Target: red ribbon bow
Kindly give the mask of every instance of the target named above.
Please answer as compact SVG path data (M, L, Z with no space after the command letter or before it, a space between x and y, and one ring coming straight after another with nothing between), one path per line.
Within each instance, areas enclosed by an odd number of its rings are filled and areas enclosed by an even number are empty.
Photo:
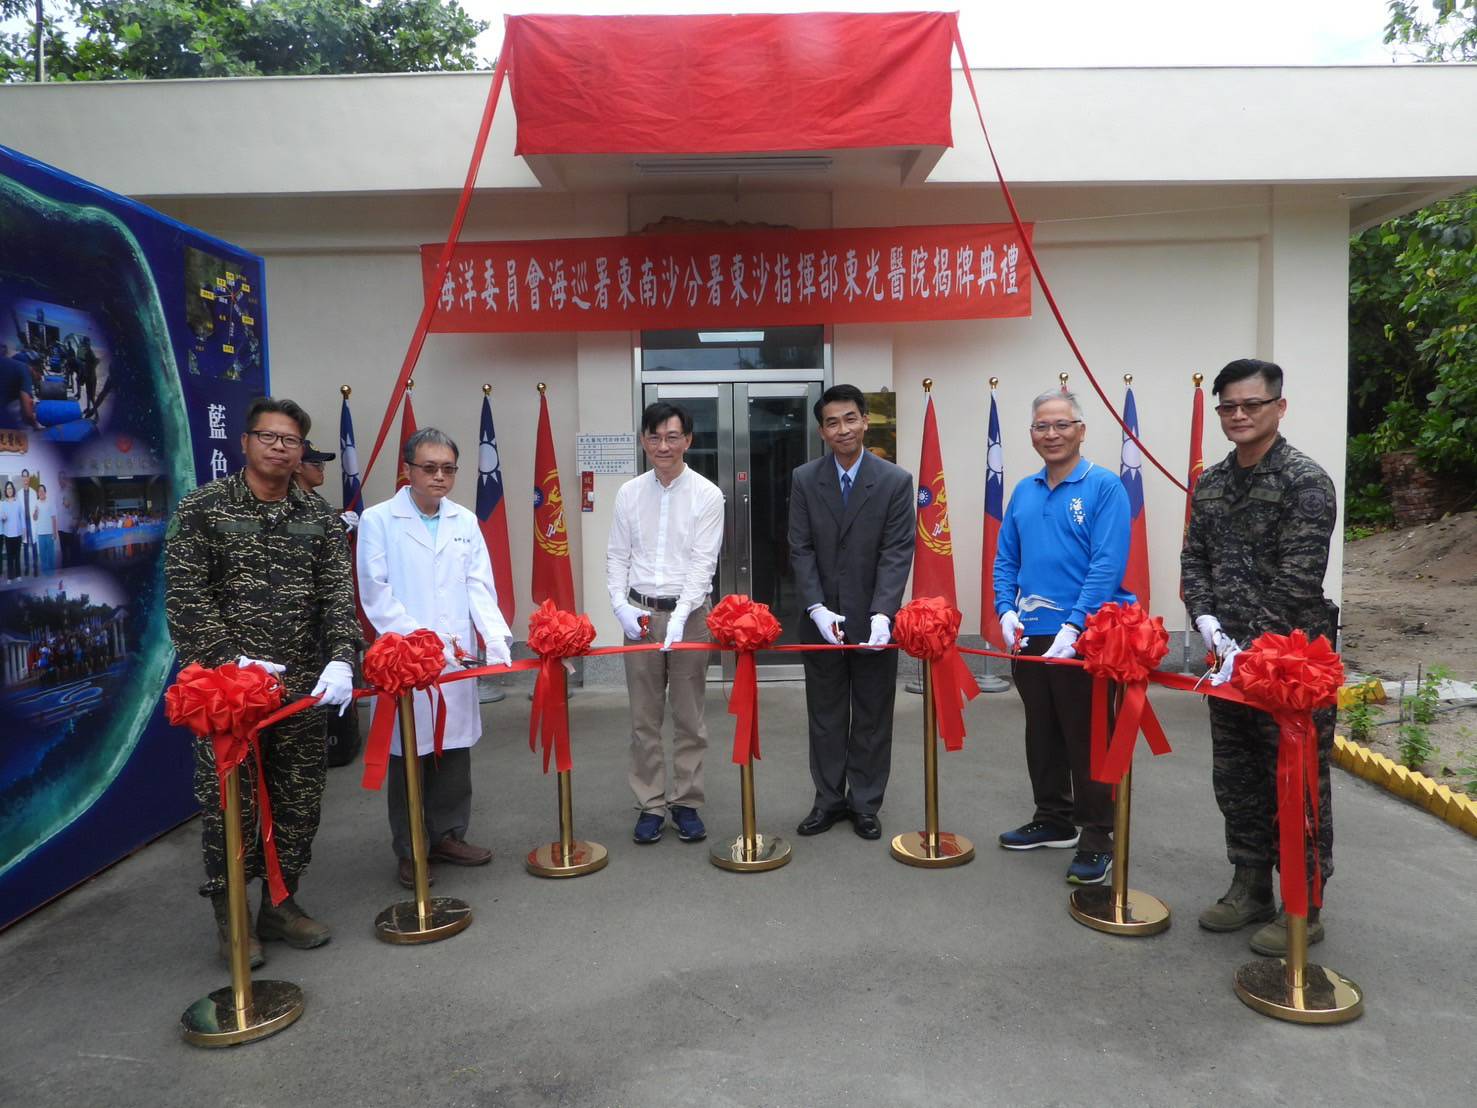
M588 616L558 609L551 600L545 600L530 618L528 645L540 660L530 719L530 750L537 750L537 739L542 735L543 769L547 774L552 751L557 771L562 773L572 769L565 671L562 659L586 654L595 638L595 630Z
M755 653L772 645L780 636L781 626L765 603L753 601L747 594L725 596L710 612L707 623L715 642L722 647L736 651L736 670L727 712L736 717L732 761L739 766L761 758L758 722L757 676Z
M1287 636L1265 632L1237 656L1231 682L1255 706L1269 712L1279 727L1278 768L1278 811L1280 876L1284 909L1291 915L1307 917L1309 899L1306 853L1308 835L1316 842L1319 829L1318 754L1312 709L1333 706L1344 678L1341 659L1323 635L1310 642L1302 630L1294 630ZM1315 848L1312 904L1321 907L1321 862Z
M1085 628L1074 646L1094 678L1090 762L1092 779L1116 785L1129 769L1140 730L1155 755L1171 753L1171 747L1147 696L1148 678L1168 652L1168 634L1160 617L1148 615L1140 605L1108 602L1086 620ZM1123 690L1110 740L1108 733L1107 689L1110 681Z
M914 599L897 612L893 627L894 640L910 655L931 662L931 683L939 730L947 751L961 750L966 733L963 718L963 704L979 695L980 689L956 645L962 614L943 598L934 596Z
M435 685L445 666L444 646L439 634L422 627L406 636L391 632L380 635L366 652L363 665L365 681L376 689L377 694L372 726L366 745L362 788L379 790L388 768L398 697L413 690L425 690L432 705L434 722L433 749L438 759L442 751L445 723L445 702ZM408 757L419 755L413 736L402 736L402 755Z
M260 723L281 704L284 688L274 674L259 666L239 666L233 662L211 669L192 662L183 668L164 696L166 718L170 724L187 727L199 738L210 740L212 747L223 809L225 805L226 777L252 753L256 759L257 809L269 890L274 905L288 897L274 837L269 794L262 765L259 737Z

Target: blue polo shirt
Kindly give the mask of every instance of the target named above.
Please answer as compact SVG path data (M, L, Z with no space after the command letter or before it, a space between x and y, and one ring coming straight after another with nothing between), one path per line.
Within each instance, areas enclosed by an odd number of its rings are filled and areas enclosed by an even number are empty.
M1049 488L1045 468L1021 480L1013 490L1000 529L994 569L994 601L996 614L1017 610L1026 636L1054 635L1065 621L1083 627L1087 617L1108 601L1131 602L1135 598L1122 587L1131 541L1129 500L1119 476L1082 458L1072 472L1054 488Z

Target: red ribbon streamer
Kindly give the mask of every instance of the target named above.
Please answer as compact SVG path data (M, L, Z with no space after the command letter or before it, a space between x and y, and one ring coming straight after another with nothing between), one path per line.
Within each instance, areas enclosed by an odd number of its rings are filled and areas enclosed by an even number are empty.
M378 791L387 772L396 715L396 703L400 696L415 689L425 690L432 703L434 717L433 748L437 757L441 754L444 735L445 705L438 688L432 693L445 665L444 647L438 634L423 627L405 636L390 632L379 636L366 653L363 667L366 681L375 688L377 696L372 727L366 743L362 787ZM402 736L402 755L411 756L419 752L411 750L411 736Z
M211 669L193 663L184 667L165 695L166 718L171 724L188 728L199 738L211 741L223 810L226 805L226 778L244 762L249 750L254 756L257 768L256 781L257 812L269 893L273 904L279 904L288 896L273 833L270 798L263 767L259 739L260 731L285 715L272 712L281 702L283 687L275 675L262 667L230 663Z
M1090 773L1094 780L1117 785L1129 768L1140 731L1156 756L1172 752L1159 720L1147 698L1148 679L1168 652L1168 634L1160 617L1148 615L1140 605L1109 602L1088 618L1075 646L1088 672L1094 676L1090 757ZM1124 690L1110 739L1108 735L1107 687L1110 681Z
M1308 836L1316 843L1319 831L1318 752L1312 710L1334 705L1344 677L1341 659L1324 636L1310 641L1302 630L1293 630L1290 635L1263 634L1236 658L1231 681L1253 705L1269 712L1279 727L1278 772L1279 869L1284 910L1291 915L1307 917L1309 902L1309 886L1306 857ZM1315 848L1311 904L1321 907L1321 861Z
M542 737L543 771L548 772L552 753L557 772L568 772L572 767L564 659L586 654L596 634L588 616L558 609L551 600L545 600L530 617L528 645L539 657L539 667L534 689L529 734L530 750L538 750L538 739Z
M910 655L930 662L931 686L939 732L948 751L957 751L963 748L966 733L963 716L963 705L980 694L980 689L958 649L957 640L962 614L943 598L935 596L914 599L897 612L892 633L899 645Z
M710 612L707 622L714 641L722 648L736 650L736 671L727 711L736 718L732 762L741 765L761 758L759 735L756 652L772 646L781 633L781 626L765 603L753 601L747 594L725 596Z

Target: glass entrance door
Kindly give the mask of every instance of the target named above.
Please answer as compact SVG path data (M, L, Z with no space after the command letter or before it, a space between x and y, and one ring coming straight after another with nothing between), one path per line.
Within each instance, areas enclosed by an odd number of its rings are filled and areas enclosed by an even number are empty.
M780 643L798 642L800 621L805 619L789 560L788 527L790 476L795 467L822 454L822 445L811 410L823 391L820 381L768 382L650 383L643 386L643 406L659 399L680 404L694 414L693 443L684 460L719 487L725 498L724 540L712 590L714 599L740 592L769 605L784 629ZM770 653L760 655L761 676L771 679L798 676L801 667L794 655ZM724 655L724 671L732 669L732 655Z

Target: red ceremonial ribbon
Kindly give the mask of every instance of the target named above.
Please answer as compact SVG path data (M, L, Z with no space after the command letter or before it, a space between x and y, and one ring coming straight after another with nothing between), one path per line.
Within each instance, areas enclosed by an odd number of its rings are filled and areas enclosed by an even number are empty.
M537 750L537 741L542 735L543 769L547 774L552 752L558 773L572 769L564 658L586 654L596 634L588 616L558 609L551 600L545 600L530 618L528 646L539 658L539 669L535 684L530 722L530 750Z
M1171 747L1147 697L1148 680L1168 651L1168 634L1160 617L1148 615L1140 605L1109 602L1087 619L1085 628L1074 645L1084 660L1084 668L1094 676L1090 762L1092 779L1116 785L1130 767L1138 735L1141 730L1155 755L1171 753ZM1108 682L1116 683L1123 692L1110 740L1108 733Z
M765 603L753 601L749 596L740 594L725 596L710 612L707 623L714 640L719 646L736 651L736 669L727 711L737 719L731 761L741 765L761 758L759 738L756 651L770 647L779 638L781 626Z
M211 741L223 810L226 804L226 777L244 762L249 751L254 755L257 767L257 810L269 892L274 906L288 897L274 838L269 794L262 764L259 737L260 730L274 721L271 714L282 703L283 687L275 674L260 666L239 666L233 662L211 669L192 662L183 668L164 696L166 717L171 724L189 728L198 738Z
M391 632L380 635L366 652L363 667L366 681L375 688L377 696L372 727L366 744L362 788L379 790L388 768L398 697L415 689L425 690L433 706L434 723L433 746L436 757L441 755L445 729L445 702L436 686L445 665L444 645L435 631L423 628L404 636ZM408 736L402 736L402 755L415 756L419 751L410 749Z
M1270 712L1279 729L1277 780L1280 876L1284 909L1291 915L1307 917L1309 902L1306 845L1309 834L1316 843L1319 830L1318 753L1312 710L1335 705L1344 674L1341 659L1323 635L1310 642L1302 630L1293 630L1290 635L1264 633L1236 657L1231 681L1254 706ZM1312 905L1321 907L1321 862L1315 845Z
M897 612L893 628L893 639L910 655L930 662L931 682L938 727L947 751L961 750L966 733L963 716L963 704L979 695L980 689L956 645L962 614L944 599L936 596L914 599Z

